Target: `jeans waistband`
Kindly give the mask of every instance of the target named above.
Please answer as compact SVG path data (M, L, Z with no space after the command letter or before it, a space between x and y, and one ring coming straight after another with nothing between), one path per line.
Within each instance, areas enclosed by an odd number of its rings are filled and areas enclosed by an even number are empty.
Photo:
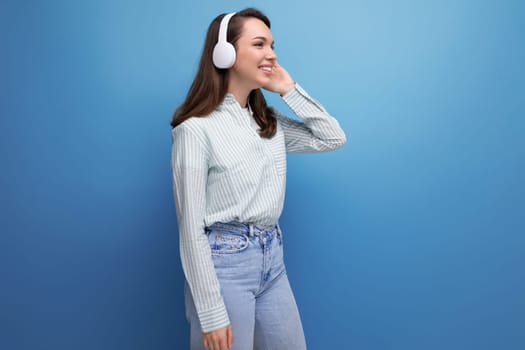
M213 229L224 229L229 231L233 231L246 234L250 237L256 236L264 232L273 231L275 230L279 236L282 236L282 232L279 223L269 227L261 226L250 223L244 223L236 221L231 221L226 223L222 222L217 222L207 227L208 230Z

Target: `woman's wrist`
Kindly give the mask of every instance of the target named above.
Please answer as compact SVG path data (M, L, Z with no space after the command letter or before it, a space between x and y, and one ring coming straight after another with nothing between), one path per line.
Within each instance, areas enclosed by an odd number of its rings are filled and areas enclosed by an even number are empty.
M295 81L289 84L283 89L279 92L279 93L281 97L283 96L290 91L295 87Z

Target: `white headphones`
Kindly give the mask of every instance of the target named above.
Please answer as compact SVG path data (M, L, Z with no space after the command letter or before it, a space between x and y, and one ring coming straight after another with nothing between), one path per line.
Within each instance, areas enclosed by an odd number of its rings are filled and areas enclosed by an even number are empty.
M235 15L235 12L228 14L224 16L220 24L220 26L217 44L215 46L213 50L213 62L216 67L223 69L227 69L233 66L235 62L236 58L236 54L234 46L231 43L227 42L227 34L228 24L232 16Z

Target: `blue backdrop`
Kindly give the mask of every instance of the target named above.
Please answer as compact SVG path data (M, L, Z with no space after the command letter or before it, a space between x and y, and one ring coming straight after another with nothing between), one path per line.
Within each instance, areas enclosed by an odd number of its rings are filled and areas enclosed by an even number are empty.
M525 240L524 236L525 82L525 7L523 2L450 0L280 2L212 1L2 1L0 5L1 219L0 258L0 349L188 349L188 327L184 317L183 284L170 170L171 114L182 100L195 73L208 23L218 14L256 5L270 17L279 61L299 83L337 118L348 135L348 143L336 152L290 156L285 209L281 221L287 244L285 260L304 324L309 349L441 349L525 349ZM266 94L271 104L283 112L292 113L278 97Z

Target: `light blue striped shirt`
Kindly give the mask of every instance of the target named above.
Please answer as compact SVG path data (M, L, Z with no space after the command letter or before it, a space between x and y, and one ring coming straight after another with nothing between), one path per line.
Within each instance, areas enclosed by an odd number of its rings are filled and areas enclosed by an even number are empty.
M302 121L289 118L277 112L277 133L270 139L260 137L256 129L257 125L252 116L243 109L232 94L228 92L220 105L206 117L194 117L185 121L172 130L172 156L171 161L174 194L179 230L179 238L182 267L192 295L203 333L222 328L230 323L220 290L220 286L215 272L205 228L216 222L228 222L233 220L264 226L272 226L277 223L283 208L286 182L286 153L319 152L337 149L346 142L346 137L337 120L330 115L321 104L312 98L297 84L281 98Z

